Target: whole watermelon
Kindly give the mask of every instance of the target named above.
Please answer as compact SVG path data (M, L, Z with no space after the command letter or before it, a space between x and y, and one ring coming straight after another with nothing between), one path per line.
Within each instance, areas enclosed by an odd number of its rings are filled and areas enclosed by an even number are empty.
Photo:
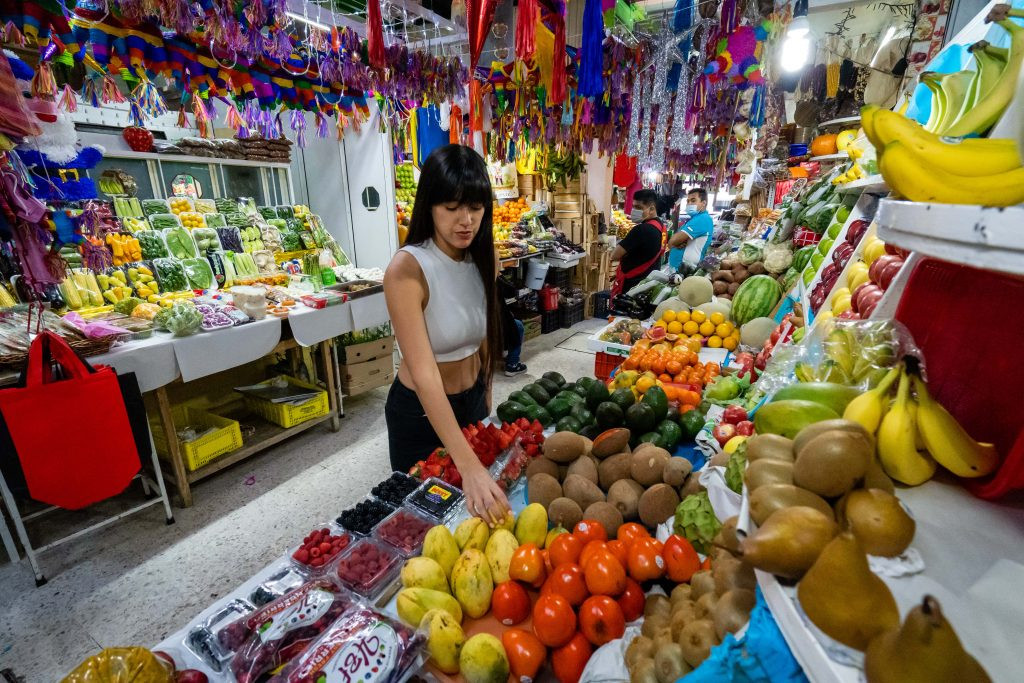
M783 295L781 285L773 278L766 275L754 275L743 282L733 296L731 315L736 324L742 325L755 318L769 316Z

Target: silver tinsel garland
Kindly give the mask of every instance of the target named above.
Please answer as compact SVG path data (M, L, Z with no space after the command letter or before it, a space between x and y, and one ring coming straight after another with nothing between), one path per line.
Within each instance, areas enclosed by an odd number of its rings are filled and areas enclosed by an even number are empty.
M637 74L634 81L631 99L630 124L627 141L627 154L632 157L638 157L640 149L640 136L639 132L641 120L641 114L645 97L645 88L646 80L641 74Z
M638 168L645 170L651 170L652 157L651 153L652 131L652 116L654 107L653 100L655 95L654 91L656 82L656 73L652 73L651 77L647 80L648 84L645 88L645 93L647 96L647 105L644 110L642 123L640 133L640 149L638 157Z
M691 95L690 88L691 80L688 65L684 63L680 75L674 103L673 122L669 136L668 145L671 150L685 154L692 153L693 137L693 131L686 128L686 116Z

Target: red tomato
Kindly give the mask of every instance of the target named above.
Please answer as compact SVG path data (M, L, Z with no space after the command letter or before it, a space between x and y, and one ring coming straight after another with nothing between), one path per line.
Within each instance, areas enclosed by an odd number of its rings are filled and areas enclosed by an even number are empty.
M585 636L581 633L577 633L563 646L553 651L551 657L553 669L556 677L560 683L578 683L579 680L592 653L592 648Z
M530 599L525 589L517 581L509 580L498 585L494 590L492 596L492 611L495 618L504 625L509 626L521 623L529 616L531 605Z
M628 562L629 544L622 540L611 540L606 543L606 547L611 554L616 557L623 566L627 566Z
M623 635L625 628L625 619L621 608L617 602L608 596L593 596L584 601L580 608L579 615L580 630L593 645L600 646Z
M649 537L650 535L646 528L639 524L634 522L628 522L620 526L617 533L617 539L624 542L630 547L637 539Z
M593 540L606 541L608 538L606 531L600 523L594 520L583 520L574 527L573 534L583 539L585 544Z
M549 593L540 597L535 604L532 612L534 633L541 642L550 647L560 647L569 642L576 630L577 619L572 607L566 598L556 594Z
M560 595L568 600L573 607L579 606L589 595L586 585L583 571L578 565L572 564L558 566L547 580L542 590L542 594L552 593Z
M667 540L664 545L662 556L665 562L665 575L674 582L679 583L689 582L694 573L700 569L701 563L699 556L687 539L678 535L673 534Z
M515 681L535 680L548 655L545 646L531 633L522 629L511 628L504 631L502 635L502 643L508 659L512 676Z
M644 592L640 584L631 579L627 579L626 587L622 594L618 596L617 601L621 609L626 622L631 622L643 615L646 600Z
M551 562L549 552L546 548L540 551L543 560L545 571L545 576L550 576L553 570L553 566Z
M592 594L601 595L617 596L625 590L627 579L625 569L611 553L606 551L595 555L584 569L584 575L587 587Z
M527 543L518 547L514 552L509 565L509 577L515 580L522 581L536 587L540 587L546 578L546 571L543 557L539 548L534 543Z
M630 549L628 566L630 577L641 583L659 578L664 574L665 564L662 554L663 544L652 537L637 540Z
M595 553L607 551L606 542L596 540L586 543L579 557L579 566L584 568Z
M581 553L585 544L581 538L570 533L563 533L554 538L548 550L550 559L552 566L556 568L563 564L577 564Z

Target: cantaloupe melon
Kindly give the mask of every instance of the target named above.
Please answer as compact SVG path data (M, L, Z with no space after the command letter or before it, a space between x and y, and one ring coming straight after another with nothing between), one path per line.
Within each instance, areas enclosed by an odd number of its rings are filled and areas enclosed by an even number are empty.
M711 282L707 277L701 276L691 276L684 279L679 286L677 292L677 297L689 305L689 306L694 307L711 301L713 296L713 286Z

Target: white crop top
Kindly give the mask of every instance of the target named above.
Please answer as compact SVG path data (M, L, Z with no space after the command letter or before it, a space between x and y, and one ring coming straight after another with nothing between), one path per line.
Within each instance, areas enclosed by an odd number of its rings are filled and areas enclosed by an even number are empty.
M401 249L414 257L419 264L428 287L428 303L424 310L424 316L431 348L438 362L453 362L465 359L477 352L486 336L487 320L486 296L479 272L472 260L455 261L437 247L433 240L429 240L420 245L408 245Z

